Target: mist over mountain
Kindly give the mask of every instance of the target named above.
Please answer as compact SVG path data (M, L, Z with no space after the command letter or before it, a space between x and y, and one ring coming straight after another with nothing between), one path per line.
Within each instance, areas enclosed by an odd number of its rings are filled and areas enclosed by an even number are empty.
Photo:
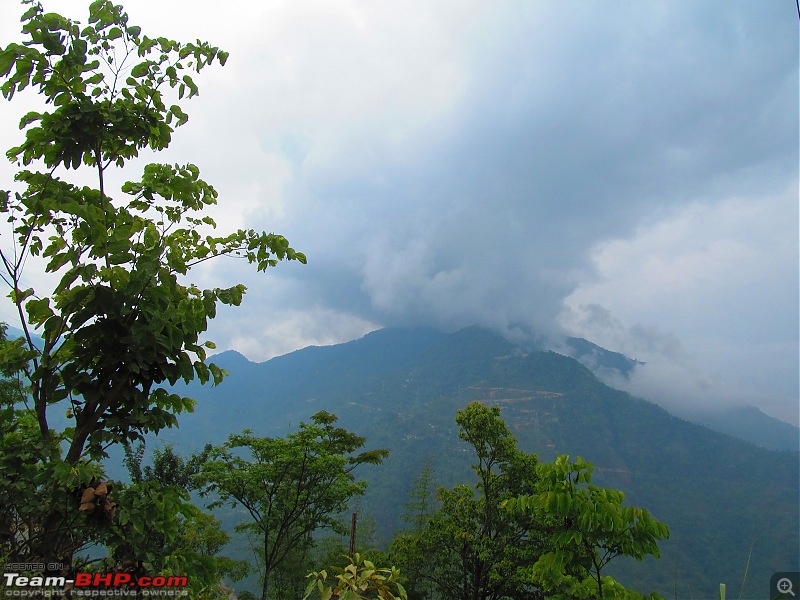
M644 506L671 528L671 539L661 544L662 560L617 563L613 571L623 582L637 589L655 589L666 595L677 589L680 597L710 597L720 581L735 589L747 564L750 574L742 598L758 597L772 572L800 568L800 504L800 430L751 407L714 412L699 411L682 420L657 405L606 385L600 378L628 378L642 363L579 338L566 339L562 348L577 358L532 346L522 347L485 328L473 326L448 334L426 327L382 329L345 344L309 347L257 364L235 351L221 352L212 360L230 373L220 386L175 386L198 400L195 412L179 416L180 427L149 440L150 448L169 441L184 455L208 442L219 443L247 426L258 436L283 436L322 409L338 415L342 426L368 438L368 447L392 450L384 465L361 473L370 483L367 496L358 504L358 511L375 519L378 535L386 542L403 523L399 519L408 491L425 464L432 463L438 484L450 486L471 480L469 447L457 437L456 412L472 401L501 406L503 416L523 450L537 453L543 462L561 454L578 455L595 464L595 482L624 491L630 504ZM111 463L112 477L126 477L122 468Z
M752 443L763 448L774 450L798 451L799 444L798 428L767 415L755 406L741 406L715 410L704 410L700 408L686 411L679 416L709 428Z
M579 455L594 463L596 483L624 490L630 504L644 506L671 527L672 538L662 544L663 559L619 564L615 569L623 582L639 589L656 589L666 596L679 589L679 597L710 597L720 581L738 587L752 547L745 597L759 597L772 571L796 569L800 560L798 544L798 433L794 427L794 451L771 451L674 416L654 404L609 387L578 360L550 351L528 351L488 330L473 326L448 335L428 328L379 330L347 344L311 347L261 363L251 363L238 353L224 352L213 359L231 374L218 388L190 385L188 392L199 400L195 414L181 416L179 429L162 436L183 451L195 450L201 441L222 442L228 434L246 427L263 436L283 435L321 409L338 415L342 426L367 437L369 447L389 447L391 454L382 467L363 470L371 485L358 510L375 518L379 535L387 540L402 524L399 519L408 490L426 463L432 461L438 482L448 486L471 480L469 448L458 437L454 413L473 401L499 405L521 448L549 461L559 454ZM636 368L630 360L577 340L577 350L590 353L607 368ZM767 428L776 424L767 418L763 423Z

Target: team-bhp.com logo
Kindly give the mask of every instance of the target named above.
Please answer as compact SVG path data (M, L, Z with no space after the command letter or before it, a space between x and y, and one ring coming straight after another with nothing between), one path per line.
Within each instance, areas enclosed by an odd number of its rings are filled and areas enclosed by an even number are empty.
M86 596L96 597L105 596L187 596L187 578L178 576L144 576L136 577L126 572L110 573L96 573L78 572L71 578L60 576L31 576L14 573L3 573L3 588L7 597L37 597Z

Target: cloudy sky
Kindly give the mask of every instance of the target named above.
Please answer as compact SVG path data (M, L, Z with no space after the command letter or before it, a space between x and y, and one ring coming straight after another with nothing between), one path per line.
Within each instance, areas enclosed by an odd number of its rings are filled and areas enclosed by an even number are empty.
M204 287L242 281L250 288L243 308L224 312L209 332L218 343L259 361L303 346L348 341L382 326L425 324L448 330L478 322L513 336L575 334L647 362L626 388L676 409L691 405L756 404L771 415L798 423L798 14L792 0L537 2L338 0L157 0L128 0L129 20L151 36L207 40L231 53L227 67L207 69L197 78L202 94L185 106L191 118L159 161L196 163L221 195L215 217L223 228L244 226L280 232L309 257L309 265L286 264L264 277L229 259L197 273ZM20 97L0 112L0 136L8 147L18 136L16 120L30 105ZM0 44L17 39L19 6L9 0L0 6ZM46 0L45 8L85 21L88 1ZM0 308L0 318L12 319L12 311Z

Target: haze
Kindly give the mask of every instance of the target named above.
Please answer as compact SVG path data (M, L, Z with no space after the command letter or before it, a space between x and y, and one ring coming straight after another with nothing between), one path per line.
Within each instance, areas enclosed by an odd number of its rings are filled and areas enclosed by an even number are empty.
M175 134L173 147L157 160L195 163L221 194L215 216L221 226L276 230L309 257L309 265L282 265L264 278L234 261L217 262L200 273L202 286L215 286L242 280L250 288L243 309L221 313L209 333L221 348L233 348L258 361L308 345L342 342L383 326L426 324L449 330L478 322L518 339L545 335L555 347L561 335L576 335L646 362L631 381L616 383L666 406L750 404L794 424L798 424L798 17L794 3L708 0L669 2L473 2L247 1L235 2L129 0L124 6L146 35L207 40L231 53L228 67L209 69L196 78L202 95L185 106L191 122ZM32 95L3 106L0 134L7 147L18 141L17 120L36 99ZM17 39L20 5L6 1L0 8L0 45ZM44 8L84 20L88 2L47 1ZM0 173L6 189L13 170L4 164ZM13 323L13 311L4 306L0 318Z

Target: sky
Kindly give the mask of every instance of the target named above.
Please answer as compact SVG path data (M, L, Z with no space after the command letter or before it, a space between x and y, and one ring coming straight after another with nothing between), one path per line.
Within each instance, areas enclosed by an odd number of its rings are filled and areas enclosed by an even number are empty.
M630 380L615 384L672 410L745 404L798 425L799 306L798 229L798 16L795 2L736 0L538 2L338 0L241 0L223 3L204 0L129 0L124 7L146 35L206 40L231 53L227 66L209 68L196 77L201 96L183 105L191 118L168 151L130 163L118 180L135 179L146 161L195 163L221 196L213 215L222 230L243 227L279 232L308 257L308 264L284 263L264 276L236 260L220 260L196 272L199 286L248 285L243 307L221 311L208 337L259 361L306 346L345 342L385 326L429 325L448 331L474 323L490 327L516 340L546 336L555 347L562 335L575 335L646 362ZM17 120L37 99L20 95L0 111L0 137L9 147L18 139ZM19 4L0 4L0 44L18 40ZM46 0L44 9L86 21L88 1ZM7 189L14 172L3 164L0 177ZM12 309L0 306L0 319L13 320Z

